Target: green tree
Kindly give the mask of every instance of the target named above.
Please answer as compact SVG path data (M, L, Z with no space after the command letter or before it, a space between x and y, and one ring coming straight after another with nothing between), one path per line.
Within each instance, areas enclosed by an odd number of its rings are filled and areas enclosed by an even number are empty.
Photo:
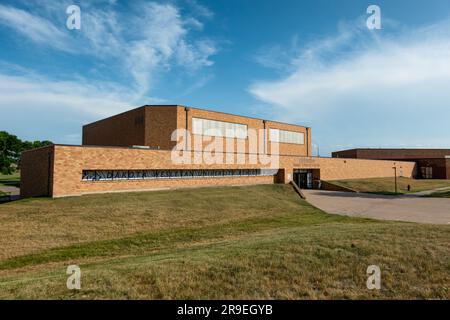
M0 131L0 173L5 174L11 174L18 168L20 161L20 156L23 151L50 145L53 143L47 140L41 141L22 141L16 136L9 133L5 131Z
M4 131L0 131L0 172L4 174L11 174L14 170L14 165L18 163L22 146L22 141L14 135L12 135Z

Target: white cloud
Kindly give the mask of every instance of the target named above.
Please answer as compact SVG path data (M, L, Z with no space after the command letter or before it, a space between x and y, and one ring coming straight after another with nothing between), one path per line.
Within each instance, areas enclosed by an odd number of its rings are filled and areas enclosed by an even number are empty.
M78 81L59 81L35 74L20 67L9 66L7 70L14 70L14 75L2 73L1 69L5 67L5 63L0 63L0 114L5 116L0 116L0 127L27 139L47 139L59 143L80 144L80 133L81 125L143 105L141 98L134 92L128 88L113 83L96 81L88 82L82 79ZM166 102L160 99L147 97L144 103L153 104L160 104Z
M186 27L192 24L192 19L184 20L181 16L179 10L174 6L170 4L166 4L148 3L141 7L139 15L135 19L133 25L133 30L136 30L136 39L130 44L126 60L126 64L136 81L138 92L144 92L151 85L153 73L156 69L163 68L170 71L171 63L175 63L178 65L190 70L212 65L213 63L210 58L217 50L214 43L208 40L199 40L193 41L189 39L189 29Z
M286 76L277 80L255 82L249 89L250 93L259 100L268 104L280 114L283 120L313 122L325 130L325 125L339 127L336 135L327 139L344 142L350 132L355 143L369 143L378 139L379 144L401 144L401 139L408 138L408 144L422 144L424 137L424 129L414 131L411 123L428 125L430 121L442 126L446 122L448 127L450 92L448 85L450 81L450 21L445 21L434 25L389 35L382 35L359 28L344 27L338 35L308 44L288 62L293 70ZM436 132L427 139L429 143L443 144L444 138Z
M87 54L88 53L101 57L102 55L111 56L119 56L122 52L124 41L121 37L122 29L120 22L120 18L117 16L116 12L110 9L100 10L90 9L82 11L82 28L81 35L86 38L89 45Z
M210 9L205 6L200 4L195 0L186 0L187 4L191 7L193 12L197 15L207 18L211 18L215 15L214 14Z
M61 20L61 16L65 17L64 5L57 6L52 2L43 2L41 7L33 6L29 8L35 15L23 10L8 6L0 5L0 23L14 30L38 44L44 44L54 48L76 54L89 55L102 62L120 66L125 74L131 76L135 81L131 89L145 99L151 89L156 74L167 72L175 65L190 71L213 65L212 56L218 52L215 43L209 39L193 39L190 29L201 30L204 25L197 19L190 16L182 16L178 7L172 4L164 4L153 2L136 2L131 5L133 11L126 13L117 12L114 3L106 3L100 7L95 7L88 3L82 6L81 13L81 30L69 31L65 29L65 25ZM58 21L58 27L50 21Z
M65 52L71 64L56 77L40 73L26 67L13 64L14 59L0 62L0 113L9 117L0 117L0 127L29 139L48 139L61 143L80 143L79 129L81 124L124 111L143 104L157 104L168 103L163 99L154 97L153 92L158 80L170 72L176 72L180 79L189 80L182 93L190 92L204 86L212 77L211 73L204 73L202 69L213 64L212 56L218 51L214 41L201 36L204 26L200 19L204 17L211 18L205 7L200 6L201 12L194 15L185 14L175 4L138 1L130 3L130 11L118 11L115 1L83 2L81 6L81 30L67 30L65 24L66 14L65 9L70 2L41 1L37 3L21 0L17 7L0 5L0 26L13 31L19 41L28 40L27 46L31 52L36 50L52 59L54 52L40 49L48 47ZM59 56L56 65L63 64ZM56 68L49 68L53 75Z
M90 117L94 116L99 117L103 117L129 109L137 102L135 96L126 88L118 86L112 83L101 83L97 82L95 85L91 83L72 81L55 81L43 77L30 74L22 75L10 75L0 74L0 109L3 112L14 106L22 108L44 108L46 111L53 110L53 112L65 109L83 113ZM160 102L156 98L153 102Z
M75 50L71 45L69 36L60 29L56 27L53 23L44 18L30 14L26 11L12 7L6 6L0 4L0 24L6 25L12 28L22 35L27 37L37 44L45 44L60 50L72 52Z

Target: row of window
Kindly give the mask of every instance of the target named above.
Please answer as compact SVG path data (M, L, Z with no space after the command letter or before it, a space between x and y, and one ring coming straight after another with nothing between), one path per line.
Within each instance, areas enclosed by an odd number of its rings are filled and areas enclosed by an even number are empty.
M198 118L192 118L192 128L193 134L209 136L215 136L231 138L247 139L247 125L235 123L204 119Z
M248 133L247 125L235 123L212 120L197 118L192 118L192 128L193 134L208 136L214 136L230 138L238 138L243 139L247 138ZM304 144L304 133L284 130L276 129L270 129L269 139L273 142L297 144Z
M233 170L221 169L216 170L83 170L82 175L82 180L85 181L132 180L155 179L174 179L197 178L230 177L257 176L272 176L276 175L278 170L274 169L237 169Z
M433 177L433 172L432 167L422 167L420 168L421 172L422 178L427 179L432 179ZM401 173L400 175L402 175Z
M302 144L304 144L304 133L291 131L275 129L270 129L270 133L269 137L270 141L281 143Z

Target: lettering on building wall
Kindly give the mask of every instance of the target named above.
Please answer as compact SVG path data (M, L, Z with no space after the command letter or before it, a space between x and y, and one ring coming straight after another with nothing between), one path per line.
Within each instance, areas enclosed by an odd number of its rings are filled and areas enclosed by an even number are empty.
M250 177L263 176L275 176L279 170L276 169L210 169L206 170L83 170L82 175L82 181L97 181L130 180L141 180L164 179L214 178Z

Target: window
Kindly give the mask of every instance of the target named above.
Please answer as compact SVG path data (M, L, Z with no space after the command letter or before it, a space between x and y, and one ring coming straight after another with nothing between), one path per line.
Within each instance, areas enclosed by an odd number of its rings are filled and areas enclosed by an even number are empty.
M275 176L279 170L275 169L217 169L195 170L189 170L185 169L177 170L161 170L83 170L82 175L82 181L108 181L131 180L167 179L180 179L207 178L239 177L244 176Z
M192 118L192 128L193 134L211 136L215 136L231 138L247 139L247 125L235 123L219 121L197 118Z
M298 132L290 131L275 129L270 129L270 141L282 143L300 144L304 144L304 133Z
M432 171L432 167L421 167L421 170L422 178L427 179L432 179L433 177Z

